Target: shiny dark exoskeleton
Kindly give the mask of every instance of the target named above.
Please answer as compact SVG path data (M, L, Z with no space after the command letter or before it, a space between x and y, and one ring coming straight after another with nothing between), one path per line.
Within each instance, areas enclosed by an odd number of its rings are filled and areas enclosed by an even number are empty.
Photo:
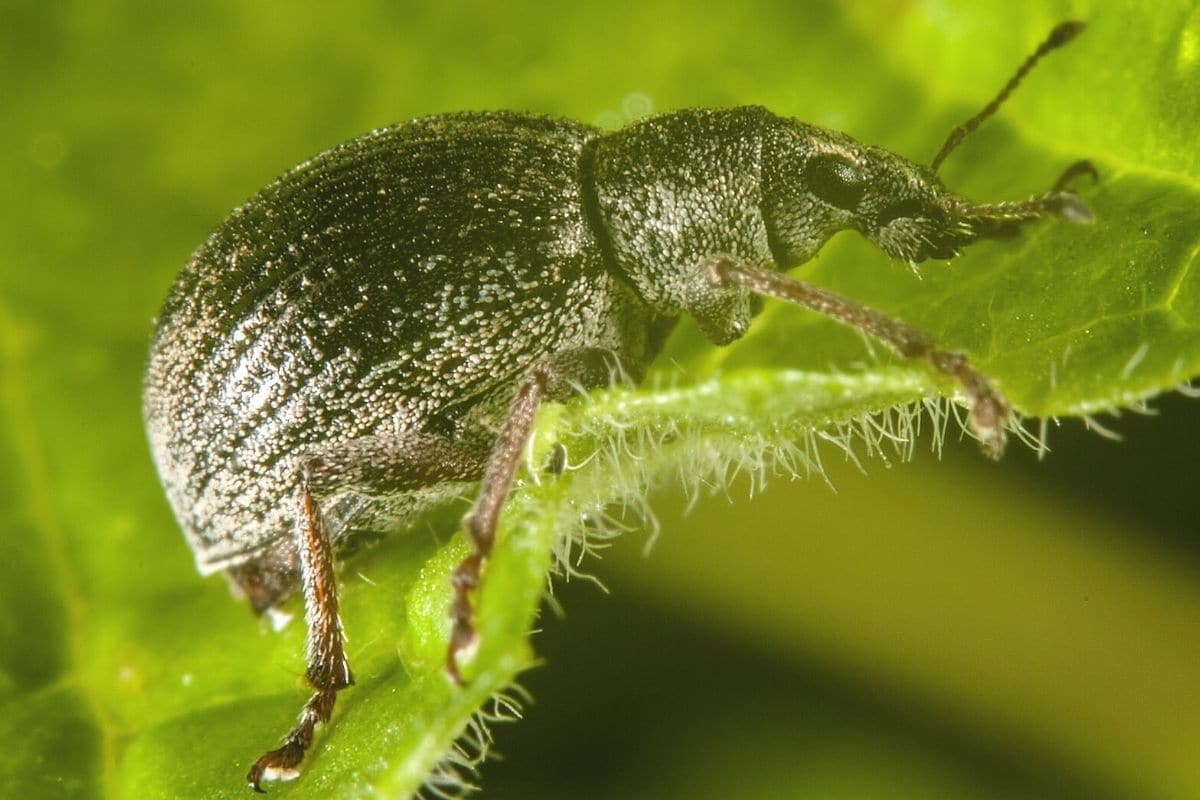
M344 655L333 563L359 532L382 532L482 481L465 526L476 550L455 572L454 629L446 668L457 679L457 658L474 644L469 603L538 403L620 379L637 380L678 317L689 313L715 344L729 343L748 329L757 294L797 303L860 328L906 356L921 358L960 383L970 404L973 428L990 451L1000 452L1008 410L1003 398L966 360L901 322L779 272L810 259L834 232L853 227L900 261L949 258L976 239L1010 234L1023 222L1050 215L1085 222L1087 208L1061 185L1027 201L975 205L948 192L932 171L884 150L753 107L661 114L611 134L567 120L512 113L453 114L381 129L327 151L287 173L232 213L198 250L176 281L159 316L146 376L143 407L150 444L166 491L203 574L224 570L258 612L303 589L309 628L307 676L315 691L283 745L256 761L248 781L294 776L317 724L328 720L337 691L354 682ZM1081 26L1067 22L1030 59L1001 98L1042 54L1070 39ZM957 132L960 140L995 104Z
M513 114L477 114L428 119L374 132L302 164L232 214L195 255L162 309L147 377L146 418L163 480L203 573L229 568L261 609L296 585L297 566L291 539L298 456L366 437L426 432L457 440L480 441L486 459L497 422L523 373L546 355L590 346L612 350L640 363L648 354L647 332L654 315L605 264L600 242L587 220L579 156L595 132L575 123ZM462 488L461 484L405 496L339 491L322 503L335 543L347 527L403 516ZM276 560L244 568L276 544Z

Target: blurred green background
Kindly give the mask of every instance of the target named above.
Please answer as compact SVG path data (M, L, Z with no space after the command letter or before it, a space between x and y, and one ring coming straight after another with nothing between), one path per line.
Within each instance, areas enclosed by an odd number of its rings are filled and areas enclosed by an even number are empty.
M964 92L983 102L1053 22L1073 16L1129 29L1133 52L1196 91L1200 9L1180 1L1143 14L1136 3L751 2L703 10L688 3L654 0L633 6L262 3L6 2L0 12L0 381L0 680L0 737L16 742L0 760L0 787L37 787L20 796L106 796L138 712L93 709L99 718L81 718L76 696L139 691L156 676L91 672L79 660L163 647L162 638L139 640L132 610L141 598L194 592L200 581L163 501L140 433L139 380L152 318L177 269L226 211L290 165L364 130L415 116L458 109L513 108L560 114L611 127L653 109L757 103L926 159L946 134L912 121L918 95L949 123L968 113ZM1200 424L1196 403L1172 394L1152 403L1159 414L1105 421L1126 439L1114 444L1071 420L1051 429L1052 454L1043 462L1019 448L994 465L963 444L905 465L830 466L834 485L778 481L751 502L741 486L682 515L684 500L667 492L655 499L663 533L647 559L641 533L624 537L593 570L612 590L612 597L579 580L555 588L567 618L547 614L533 644L545 664L521 681L535 698L521 723L496 728L499 755L481 774L487 797L1200 798L1200 538L1194 494ZM1121 84L1119 59L1110 96L1030 98L1091 107L1140 97L1149 87ZM1150 163L1195 180L1196 154L1167 139ZM949 56L983 31L991 47L970 49L980 74L961 77ZM1088 132L1060 146L1067 155L1087 155ZM224 609L224 589L209 580L207 595ZM282 683L291 678L273 663L263 673ZM250 621L235 608L215 619ZM1022 114L1020 95L1003 114Z

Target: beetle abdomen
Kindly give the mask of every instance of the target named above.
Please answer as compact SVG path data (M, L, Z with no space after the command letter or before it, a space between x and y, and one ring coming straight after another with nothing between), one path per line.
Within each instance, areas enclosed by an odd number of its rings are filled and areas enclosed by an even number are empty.
M519 374L548 353L580 345L639 349L644 325L629 325L631 296L608 272L583 210L578 154L595 131L578 123L516 114L469 114L430 118L377 131L328 151L289 172L238 209L209 237L177 280L162 309L147 371L144 410L154 456L171 501L204 573L239 563L291 530L298 455L314 448L364 436L455 424L477 406L506 403ZM341 523L360 506L333 497L328 507L346 509Z

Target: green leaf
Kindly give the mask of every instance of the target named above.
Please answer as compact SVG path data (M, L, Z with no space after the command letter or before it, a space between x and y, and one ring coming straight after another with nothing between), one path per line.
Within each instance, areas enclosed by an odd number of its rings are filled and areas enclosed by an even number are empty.
M918 280L852 235L841 235L797 274L933 332L948 347L964 349L1026 415L1077 415L1129 406L1200 374L1197 154L1200 15L1191 3L856 3L756 3L706 14L686 3L657 0L637 6L547 10L533 1L454 8L388 5L321 15L231 2L189 8L133 3L16 6L0 32L6 112L13 122L0 131L0 164L9 186L0 217L0 531L0 797L245 797L245 768L283 733L304 700L301 624L275 635L253 621L218 580L200 580L166 508L142 443L137 399L150 319L175 270L225 211L283 169L327 145L396 119L458 108L511 106L612 123L646 108L760 103L926 161L952 126L977 110L1058 20L1081 16L1091 25L1079 41L1047 58L1003 110L949 159L942 173L948 185L981 201L1017 198L1046 188L1077 157L1094 160L1102 180L1078 187L1098 219L1092 227L1043 223L1014 241L978 245L952 264L926 264ZM610 502L641 508L647 485L683 474L694 490L741 470L760 475L768 455L801 474L856 439L859 452L907 453L917 416L898 410L874 426L866 413L915 408L952 388L813 314L770 303L747 337L727 349L709 348L685 322L643 389L602 392L541 414L522 488L509 505L478 602L483 645L462 691L442 679L449 572L466 548L454 532L459 504L345 564L343 612L357 685L340 697L333 725L321 732L300 781L271 788L279 797L405 796L426 781L450 752L479 709L506 716L489 703L536 660L528 639L556 552L568 564L614 529ZM552 442L565 443L573 469L553 479L539 469Z

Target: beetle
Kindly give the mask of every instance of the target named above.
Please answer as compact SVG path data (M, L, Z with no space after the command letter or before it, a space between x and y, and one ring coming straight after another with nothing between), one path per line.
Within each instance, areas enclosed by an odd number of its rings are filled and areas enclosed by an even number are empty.
M536 409L577 389L607 386L617 373L637 381L681 315L690 314L710 341L721 346L745 334L760 295L794 303L858 328L906 357L923 359L964 390L972 429L990 455L1000 455L1011 411L1002 394L958 352L939 348L933 338L903 322L783 273L810 259L837 230L854 228L893 258L915 265L927 259L950 259L972 242L1014 234L1024 223L1050 216L1085 223L1092 216L1066 182L1092 167L1073 163L1049 192L1022 201L976 204L950 193L935 174L943 159L1004 100L1042 56L1074 38L1084 25L1071 20L1056 27L989 105L951 133L930 167L758 107L680 111L653 116L611 133L567 120L512 112L448 114L372 131L296 166L234 211L200 246L174 283L157 320L144 382L143 415L158 473L202 575L222 571L258 614L302 590L308 629L306 678L314 691L282 745L256 760L246 779L259 792L264 780L295 777L318 724L329 722L337 693L353 683L339 617L335 561L365 535L396 527L478 483L475 502L463 521L473 552L455 569L446 672L460 683L459 663L476 644L471 605Z

